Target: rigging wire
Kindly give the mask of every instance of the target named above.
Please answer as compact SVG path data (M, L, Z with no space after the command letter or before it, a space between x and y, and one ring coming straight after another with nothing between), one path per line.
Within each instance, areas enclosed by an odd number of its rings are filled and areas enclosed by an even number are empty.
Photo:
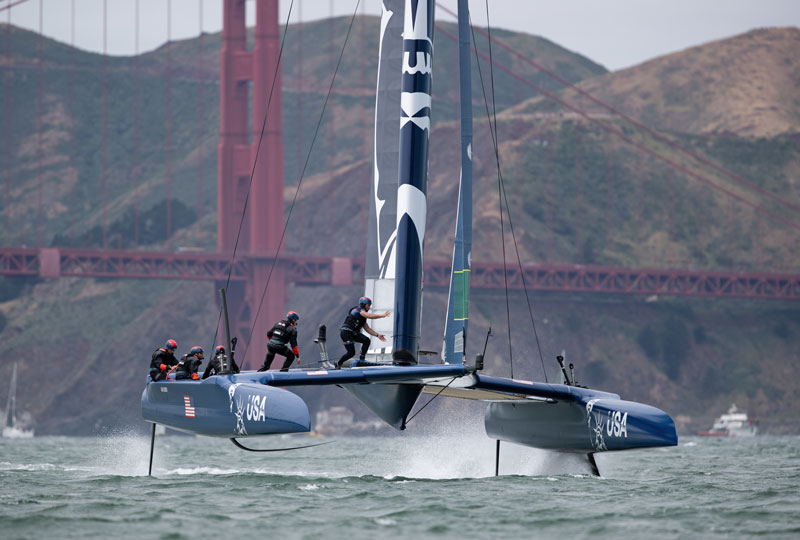
M475 51L476 61L483 94L487 117L489 119L490 129L499 171L500 185L503 186L503 192L508 213L510 230L515 248L520 273L526 298L526 301L535 338L545 381L548 382L547 372L544 363L540 340L536 327L530 297L521 262L521 258L513 227L513 222L511 216L510 209L505 192L502 176L502 172L499 165L499 151L495 133L491 128L492 123L489 114L488 101L485 90L479 59L479 53L476 45L473 50ZM476 43L474 28L470 20L470 27L472 31L473 43Z
M683 146L677 142L658 132L616 108L602 101L590 93L576 85L564 79L557 74L547 69L536 62L523 56L516 50L497 38L493 38L497 44L530 65L538 69L542 72L612 113L617 115L639 128L644 130L655 138L661 141L732 179L747 186L761 194L786 207L795 211L800 211L800 206L793 204L777 195L747 180L734 172L729 170L707 158Z
M488 0L485 3L487 21L489 56L490 80L492 104L492 114L489 120L490 130L493 134L494 148L498 182L498 201L500 217L501 233L501 242L503 258L503 272L506 307L510 373L511 378L513 378L513 354L511 330L510 307L508 284L507 258L506 254L503 212L502 179L498 146L497 141L499 137L497 129L496 104L496 98L493 73L493 61L491 41L491 31L488 4Z
M250 339L255 328L255 324L260 313L267 290L282 246L284 241L293 210L295 206L299 193L310 159L324 116L342 60L357 13L361 0L357 0L356 4L340 54L330 84L318 121L293 198L288 210L283 230L266 281L255 317L253 319L253 324L250 331ZM249 338L246 344L243 358L246 358L246 354L249 347L250 340ZM280 55L277 63L280 64ZM282 43L281 51L284 49ZM273 77L273 87L275 79Z
M783 199L778 195L766 190L694 151L683 146L676 141L658 132L618 109L602 101L595 96L575 84L570 82L537 62L525 56L517 50L497 37L491 39L499 46L526 63L612 113L617 115L641 129L657 139L732 179L742 183L761 194L786 207L796 211L800 211L800 207ZM451 15L458 16L455 12L437 3L440 8ZM509 74L528 85L533 85L528 81L511 73ZM619 134L604 125L600 125L605 130L618 136ZM479 28L477 32L483 35L488 35ZM553 98L549 93L542 92L546 97ZM579 114L586 116L583 112L575 110ZM451 39L455 39L446 32L445 33ZM535 89L540 90L540 88L534 86Z
M512 77L535 90L549 99L553 100L609 133L614 135L642 153L652 157L683 173L692 180L705 184L728 197L734 199L760 213L769 216L772 220L783 223L789 227L800 230L800 223L795 222L763 207L713 181L707 176L700 172L696 172L688 166L681 165L678 161L650 148L626 135L623 128L617 129L611 125L597 119L578 107L573 105L537 84L521 76L502 64L497 63L498 67ZM438 31L453 40L457 39L451 34L437 26ZM489 60L484 54L476 51L476 56Z
M268 117L278 71L280 67L281 60L287 34L288 34L288 26L294 2L294 0L291 1L284 27L284 31L278 56L273 75L272 83L268 97L267 105L257 146L256 153L251 171L248 188L238 229L225 286L225 290L227 291L230 281L242 230L247 210L258 157L260 154L260 148L263 138ZM222 306L220 306L219 314L212 345L216 344L222 315ZM275 255L276 259L279 249Z
M446 389L455 381L456 377L453 377L450 382L439 390L434 396L412 415L409 419L404 422L406 426L426 407L435 399Z
M545 379L545 382L548 382L547 375L544 363L538 332L536 328L535 321L524 273L521 262L521 258L513 227L513 224L510 213L510 208L504 184L501 180L503 195L509 215L509 226L517 258L520 275L522 280L531 322L535 337L536 342Z
M592 116L585 111L573 105L537 84L517 75L510 69L498 63L498 65L502 70L540 93L547 98L557 102L566 108L583 117L589 122L614 135L642 153L653 157L682 172L693 180L703 183L735 200L792 228L800 230L800 223L792 221L755 203L714 181L704 174L696 172L688 166L681 165L678 161L654 150L635 140L632 136L626 135L623 128L618 129ZM476 54L485 57L481 52Z

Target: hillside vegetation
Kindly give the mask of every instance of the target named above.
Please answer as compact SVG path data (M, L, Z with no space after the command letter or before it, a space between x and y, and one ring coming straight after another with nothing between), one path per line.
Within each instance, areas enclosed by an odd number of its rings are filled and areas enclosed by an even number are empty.
M634 67L582 81L579 87L611 106L618 108L647 125L660 130L697 134L713 134L763 138L800 134L800 103L797 97L797 89L800 84L800 29L795 27L753 30L741 35L704 44L654 59ZM600 114L607 112L586 100L585 107ZM575 92L567 92L565 96L574 97Z

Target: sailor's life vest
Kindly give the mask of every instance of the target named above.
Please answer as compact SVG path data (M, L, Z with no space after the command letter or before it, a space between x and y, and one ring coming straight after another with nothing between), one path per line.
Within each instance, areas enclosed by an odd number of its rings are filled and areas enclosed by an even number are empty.
M163 347L155 350L151 357L150 372L153 373L157 373L161 371L160 366L163 364L169 367L173 366L178 363L178 359L173 354L169 354Z
M202 361L193 355L185 355L181 360L177 369L176 368L175 376L176 380L185 379L198 379L197 371Z
M341 330L347 330L357 334L361 332L361 330L366 322L366 318L360 314L361 310L360 306L357 306L350 308L349 312L342 325Z
M222 371L222 361L225 357L225 353L219 353L211 359L202 376L202 380L211 376L220 374ZM240 369L234 359L230 357L230 366L233 373L239 373Z
M297 333L296 329L288 320L284 319L275 324L267 333L269 340L269 344L276 346L283 346L290 343L294 346L296 346L296 339Z

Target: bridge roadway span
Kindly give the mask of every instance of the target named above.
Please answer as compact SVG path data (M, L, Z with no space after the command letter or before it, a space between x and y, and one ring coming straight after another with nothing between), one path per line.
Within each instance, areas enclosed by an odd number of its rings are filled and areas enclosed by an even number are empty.
M564 292L729 297L794 300L800 299L800 275L756 272L609 267L592 265L527 264L520 269L518 265L509 265L507 272L508 288L521 289L526 285L530 290ZM0 275L10 276L67 277L101 277L155 279L225 280L244 281L250 280L250 262L254 260L272 260L272 256L239 255L231 268L230 255L202 252L161 252L59 248L6 248L0 248ZM286 267L290 281L302 285L323 285L346 286L362 283L364 278L364 261L356 258L283 255L276 262ZM477 290L503 289L505 283L502 264L474 262L472 270L471 287ZM449 287L450 262L429 260L425 264L425 287Z

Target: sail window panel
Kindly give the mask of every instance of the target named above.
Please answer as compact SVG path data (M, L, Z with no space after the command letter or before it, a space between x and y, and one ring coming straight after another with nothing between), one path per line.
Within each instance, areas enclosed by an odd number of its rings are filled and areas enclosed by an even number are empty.
M469 284L470 274L470 269L454 272L453 279L454 320L459 321L468 319L469 309L469 294L470 288Z
M394 279L376 279L373 283L373 294L371 297L373 301L370 312L379 314L388 310L391 312L390 316L380 319L370 319L368 323L375 331L386 336L387 342L382 342L375 337L371 337L370 349L373 350L379 349L383 352L392 352L391 338L394 330L394 306L395 284Z

